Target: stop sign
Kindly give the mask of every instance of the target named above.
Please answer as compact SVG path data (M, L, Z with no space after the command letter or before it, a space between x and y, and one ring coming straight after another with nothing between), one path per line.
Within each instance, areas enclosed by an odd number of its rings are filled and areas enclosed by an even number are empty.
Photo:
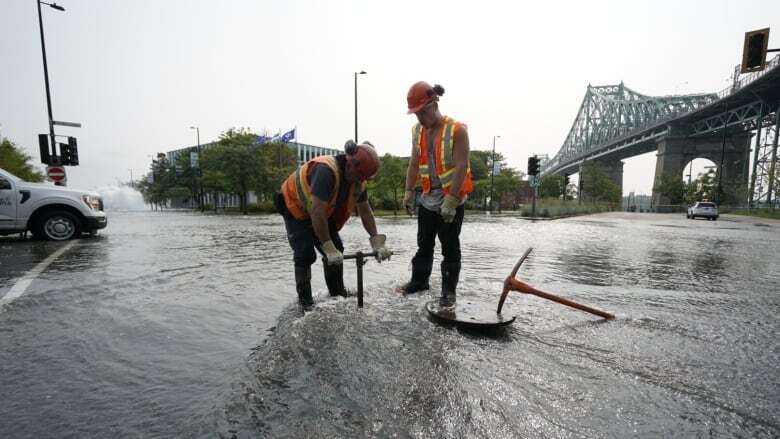
M64 182L66 179L66 173L64 167L56 166L50 166L46 168L47 172L47 175L50 180L55 182Z

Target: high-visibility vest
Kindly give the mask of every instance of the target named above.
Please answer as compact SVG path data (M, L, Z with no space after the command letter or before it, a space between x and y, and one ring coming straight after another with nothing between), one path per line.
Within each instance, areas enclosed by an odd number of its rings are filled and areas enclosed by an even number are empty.
M435 168L445 194L449 194L455 169L453 154L454 138L459 129L465 129L465 125L445 116L443 120L443 124L435 139L434 146ZM418 178L421 179L423 191L427 194L431 189L428 159L428 144L425 127L418 123L412 128L413 142L417 150L419 162L419 171ZM472 174L469 166L457 197L463 200L465 196L473 191Z
M344 204L338 207L336 203L338 196L340 184L350 184L343 180L335 156L320 156L312 159L301 166L284 181L281 187L287 209L296 219L303 220L310 219L310 215L312 203L312 196L310 184L310 175L315 166L327 166L333 171L335 178L334 188L330 198L327 202L326 216L335 223L337 230L340 230L350 217L360 195L366 189L366 182L357 181L351 185L349 193Z

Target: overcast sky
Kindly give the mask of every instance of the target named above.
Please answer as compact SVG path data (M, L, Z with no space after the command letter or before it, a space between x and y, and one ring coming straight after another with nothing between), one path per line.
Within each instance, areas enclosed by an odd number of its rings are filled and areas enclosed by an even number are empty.
M69 168L69 185L96 189L145 172L153 154L195 144L193 125L199 126L202 143L216 139L222 131L234 126L274 132L297 128L300 142L338 148L354 134L353 71L368 71L358 78L360 138L372 141L383 154L408 155L413 117L405 115L408 86L419 80L443 84L442 112L468 124L472 149L490 149L494 135L500 135L495 148L508 158L509 165L525 171L527 156L537 153L555 154L566 137L588 85L623 83L646 95L715 92L728 86L727 78L740 61L744 32L780 24L780 1L539 1L532 4L516 1L266 1L62 0L66 13L43 6L43 17L55 120L82 122L82 129L58 128L58 134L76 135L79 140L80 167ZM0 131L38 160L37 134L47 132L47 117L36 0L1 0L0 13ZM651 154L625 162L624 192L650 193L656 157ZM770 47L780 47L779 26L770 34Z

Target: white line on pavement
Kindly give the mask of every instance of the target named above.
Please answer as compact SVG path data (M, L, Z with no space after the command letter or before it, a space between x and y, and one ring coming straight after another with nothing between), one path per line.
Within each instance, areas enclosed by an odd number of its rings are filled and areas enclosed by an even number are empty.
M41 262L15 283L15 284L10 290L0 301L0 313L2 313L5 305L10 303L19 297L23 295L30 284L55 260L74 245L78 241L72 240L64 246L56 251Z

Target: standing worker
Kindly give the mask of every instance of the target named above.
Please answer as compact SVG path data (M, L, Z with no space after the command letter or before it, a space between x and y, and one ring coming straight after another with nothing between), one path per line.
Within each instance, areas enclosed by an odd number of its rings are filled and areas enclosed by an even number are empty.
M386 236L378 234L374 216L368 201L366 182L378 173L380 162L373 146L367 142L357 145L351 139L345 146L345 155L315 157L301 166L285 180L275 200L276 209L283 215L289 243L293 251L296 289L300 305L306 311L311 310L313 303L311 287L311 266L316 260L315 247L325 259L323 264L325 281L331 296L347 296L343 281L343 245L338 232L348 220L355 207L369 236L369 241L378 261L389 259L391 253L385 245Z
M468 194L473 190L472 178L469 166L469 141L466 125L440 113L438 105L439 97L444 94L444 89L439 85L432 86L420 80L410 88L407 96L408 114L415 114L419 122L412 128L412 148L406 178L404 204L410 215L414 210L416 201L415 186L419 177L423 185L418 212L417 251L412 261L412 276L410 281L402 287L404 294L411 294L429 288L429 278L432 270L435 239L438 234L443 258L441 265L442 281L441 306L454 306L456 299L456 291L461 265L461 254L459 237L464 216L464 204Z

